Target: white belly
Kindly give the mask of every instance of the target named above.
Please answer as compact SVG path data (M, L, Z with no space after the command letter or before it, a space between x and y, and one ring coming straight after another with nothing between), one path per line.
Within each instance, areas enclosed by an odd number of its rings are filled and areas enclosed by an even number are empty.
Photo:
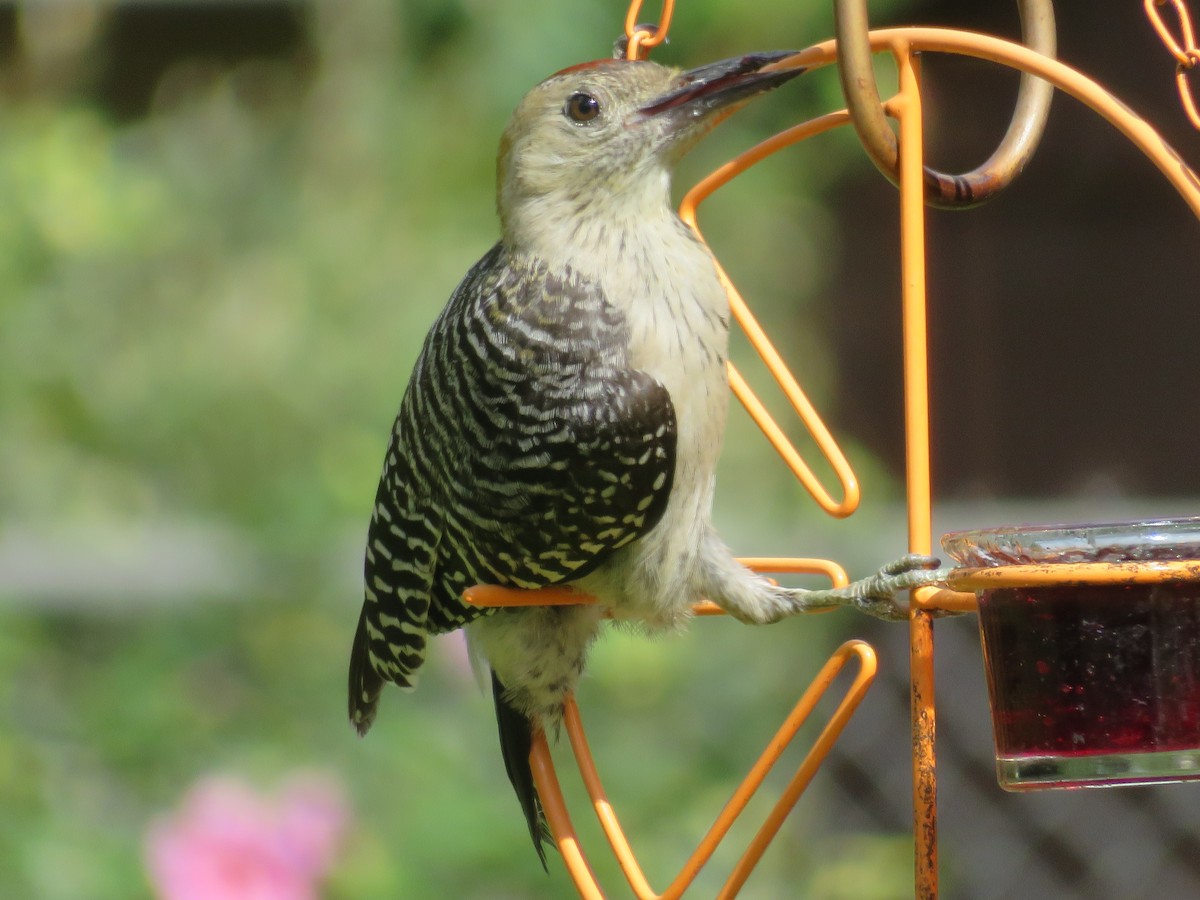
M696 558L710 521L715 473L725 428L729 396L726 366L728 339L728 301L707 249L677 231L656 245L669 248L649 273L639 272L632 278L616 276L606 280L623 282L605 285L606 296L632 298L622 306L631 328L630 363L655 377L669 390L677 420L676 464L670 501L661 520L651 532L616 555L609 565L584 584L619 616L630 616L653 624L670 625L682 618L698 596L695 584Z

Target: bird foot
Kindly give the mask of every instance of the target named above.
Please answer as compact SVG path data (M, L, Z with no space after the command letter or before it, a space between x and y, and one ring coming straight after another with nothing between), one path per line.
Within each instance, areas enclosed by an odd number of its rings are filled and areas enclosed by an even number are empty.
M899 602L899 595L914 588L944 584L951 570L939 568L940 560L934 557L916 554L909 554L883 567L875 574L840 588L807 592L804 598L809 608L840 606L850 606L875 617L894 621L907 619L909 615L908 605Z

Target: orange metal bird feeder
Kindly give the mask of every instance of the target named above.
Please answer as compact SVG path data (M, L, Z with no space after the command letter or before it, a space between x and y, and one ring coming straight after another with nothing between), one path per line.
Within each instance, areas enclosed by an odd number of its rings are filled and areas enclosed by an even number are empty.
M1026 46L979 33L923 26L868 31L865 0L834 0L837 39L816 44L775 65L811 69L837 64L848 108L794 126L742 154L701 181L684 197L679 214L699 234L695 211L707 196L777 150L843 125L852 124L872 160L899 188L901 243L908 551L924 555L932 552L924 207L967 207L988 199L1016 178L1036 147L1055 88L1086 104L1137 146L1173 185L1196 216L1200 218L1200 179L1148 124L1087 76L1055 60L1054 18L1050 0L1019 0ZM1005 588L1061 590L1073 586L1164 584L1190 586L1189 597L1200 592L1200 559L1114 561L963 567L952 571L946 587L914 590L909 611L916 897L931 898L938 894L933 618L940 613L977 611L976 593ZM565 718L567 733L598 820L636 898L680 898L838 673L853 659L858 671L843 699L726 882L719 897L735 897L868 689L877 667L873 650L862 641L849 641L828 660L670 886L660 895L649 886L599 780L574 700L568 701ZM949 176L924 166L920 54L934 52L974 57L1023 72L1013 123L993 156L971 174ZM859 506L859 485L840 448L723 271L733 314L835 473L840 499L822 485L738 371L730 366L730 387L815 501L832 516L848 516ZM556 842L581 897L603 897L570 820L544 734L537 734L531 756L534 776ZM1186 115L1200 128L1189 76L1200 60L1191 23L1182 0L1145 0L1145 10L1177 63L1177 82ZM567 590L523 592L479 585L464 596L478 605L528 605L589 602L587 596ZM625 32L627 57L640 58L666 38L674 3L664 0L658 26L637 25L642 2L630 3ZM743 559L757 571L825 574L836 587L849 582L844 570L833 561L805 559ZM870 60L875 53L889 53L899 72L899 93L881 102ZM1166 24L1158 7L1171 5L1177 27ZM696 612L719 613L710 603ZM898 121L897 137L888 118Z

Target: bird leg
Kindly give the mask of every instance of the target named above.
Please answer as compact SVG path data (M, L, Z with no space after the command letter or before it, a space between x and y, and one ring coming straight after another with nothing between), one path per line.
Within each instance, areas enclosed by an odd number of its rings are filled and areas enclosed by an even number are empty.
M814 590L782 587L750 571L736 561L715 535L710 533L702 563L701 591L704 596L741 621L752 624L769 624L799 613L842 606L852 607L881 619L900 620L908 618L908 607L898 601L899 595L914 588L944 583L950 570L939 568L939 559L921 555L907 555L883 567L875 574L842 587ZM718 546L725 552L717 552Z

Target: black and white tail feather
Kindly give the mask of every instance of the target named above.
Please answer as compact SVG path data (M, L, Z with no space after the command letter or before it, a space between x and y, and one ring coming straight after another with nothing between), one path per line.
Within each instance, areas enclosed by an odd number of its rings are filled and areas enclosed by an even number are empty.
M529 758L532 747L533 731L530 719L518 711L505 697L506 690L493 671L491 679L501 749L506 771L525 817L531 838L543 867L547 869L545 846L548 842L553 847L552 837L534 781Z

